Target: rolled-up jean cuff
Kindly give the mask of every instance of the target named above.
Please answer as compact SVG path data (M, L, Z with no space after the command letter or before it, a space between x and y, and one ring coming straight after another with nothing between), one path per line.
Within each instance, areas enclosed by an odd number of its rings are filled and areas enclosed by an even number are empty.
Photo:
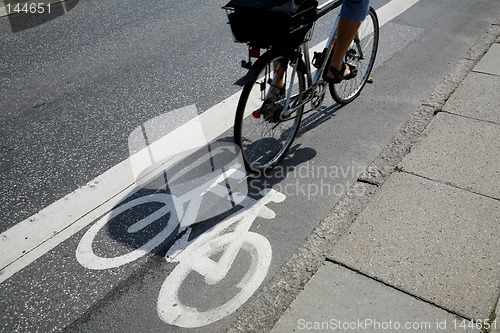
M344 0L340 13L340 16L346 19L356 21L363 21L368 14L370 4L370 0Z

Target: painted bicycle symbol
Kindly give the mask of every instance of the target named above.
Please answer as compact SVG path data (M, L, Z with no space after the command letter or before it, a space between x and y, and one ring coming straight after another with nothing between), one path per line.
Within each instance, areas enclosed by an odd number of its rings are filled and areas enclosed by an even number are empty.
M160 318L167 323L182 327L197 327L207 325L223 318L232 313L248 300L261 284L266 276L270 266L272 254L272 249L268 240L263 236L257 233L249 231L252 224L258 216L267 219L275 218L275 213L265 205L270 202L282 202L286 196L273 190L260 193L264 195L259 201L246 196L240 204L243 208L191 242L188 247L184 244L189 237L188 233L175 243L166 256L166 260L179 262L179 264L163 283L159 295L157 308ZM201 313L195 308L183 305L179 295L179 288L190 272L194 271L203 276L206 284L213 285L222 280L228 273L240 249L245 249L252 256L252 263L250 268L237 286L240 290L238 294L221 306ZM216 262L210 258L217 253L222 253L220 259ZM230 226L234 227L233 231L224 233ZM177 248L186 248L186 250L181 252Z
M231 168L226 171L216 172L214 177L183 195L177 196L165 193L157 193L139 197L126 202L107 213L88 229L80 241L76 251L76 257L80 264L89 269L99 270L114 268L130 263L152 251L164 242L176 229L180 231L185 230L185 234L175 242L166 254L166 261L179 263L161 286L157 304L157 313L164 322L181 327L200 327L217 321L232 313L248 300L265 279L271 263L272 251L269 241L263 236L249 230L257 217L268 219L275 218L275 213L265 205L271 202L283 202L285 195L270 189L261 192L262 198L257 200L238 192L231 192L230 181L245 181L246 174L237 168ZM202 276L206 284L211 285L218 283L227 275L241 248L249 253L252 259L250 268L237 286L240 291L231 299L222 305L209 311L200 312L195 308L183 305L179 297L179 291L184 280L190 272L196 272ZM165 227L141 246L127 253L113 257L104 257L94 252L93 247L97 233L122 215L147 203L154 203L160 207L127 228L127 234L134 235L164 216L169 215L169 220ZM191 226L195 223L202 201L209 194L224 198L241 208L190 242ZM214 254L222 254L217 262L211 258Z

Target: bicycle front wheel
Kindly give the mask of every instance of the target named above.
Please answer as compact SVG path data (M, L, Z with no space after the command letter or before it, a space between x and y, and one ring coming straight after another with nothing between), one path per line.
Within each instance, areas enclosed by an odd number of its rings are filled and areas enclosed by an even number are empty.
M356 77L348 80L344 80L337 84L329 84L329 88L332 96L335 101L340 104L346 104L358 97L370 76L374 64L378 46L379 36L379 27L377 15L374 9L370 8L367 18L363 21L353 42L346 53L346 62L357 66L358 72Z
M294 51L275 50L271 49L256 61L252 69L254 73L253 77L244 87L238 105L235 118L234 135L236 144L240 147L247 171L254 173L258 173L272 168L283 159L291 145L299 127L304 107L302 103L305 86L304 74L300 65L294 73L293 68ZM290 94L287 108L294 111L288 116L284 116L283 112L286 108L287 98Z

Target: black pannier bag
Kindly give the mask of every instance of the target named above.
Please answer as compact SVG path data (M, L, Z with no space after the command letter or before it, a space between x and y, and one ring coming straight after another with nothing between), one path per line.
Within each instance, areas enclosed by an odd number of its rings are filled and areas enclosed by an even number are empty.
M227 5L223 7L227 11L230 26L236 42L249 43L254 46L265 48L272 46L296 46L303 42L305 35L311 28L316 18L316 9L318 4L316 0L231 0Z

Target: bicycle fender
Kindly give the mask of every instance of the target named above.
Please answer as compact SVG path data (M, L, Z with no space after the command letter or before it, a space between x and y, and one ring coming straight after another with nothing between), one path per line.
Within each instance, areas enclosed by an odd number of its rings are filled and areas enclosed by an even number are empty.
M273 57L283 55L287 56L290 60L296 56L296 50L270 49L264 53L261 57L259 57L253 65L248 71L246 75L237 80L234 84L242 87L253 80L259 73L257 72L257 68L261 68L257 63L261 62L265 63L273 59ZM300 70L304 73L306 68L304 63L302 59L299 59L298 68Z
M245 86L245 85L251 81L253 77L257 74L254 66L252 66L248 71L245 76L242 77L236 81L233 85L237 85L241 87ZM298 65L298 69L304 73L305 73L306 69L305 63L304 63L302 59L300 59Z
M237 80L233 85L237 85L241 87L245 86L248 82L249 83L254 76L255 74L253 73L257 71L256 70L254 67L251 67L248 71L246 75Z

